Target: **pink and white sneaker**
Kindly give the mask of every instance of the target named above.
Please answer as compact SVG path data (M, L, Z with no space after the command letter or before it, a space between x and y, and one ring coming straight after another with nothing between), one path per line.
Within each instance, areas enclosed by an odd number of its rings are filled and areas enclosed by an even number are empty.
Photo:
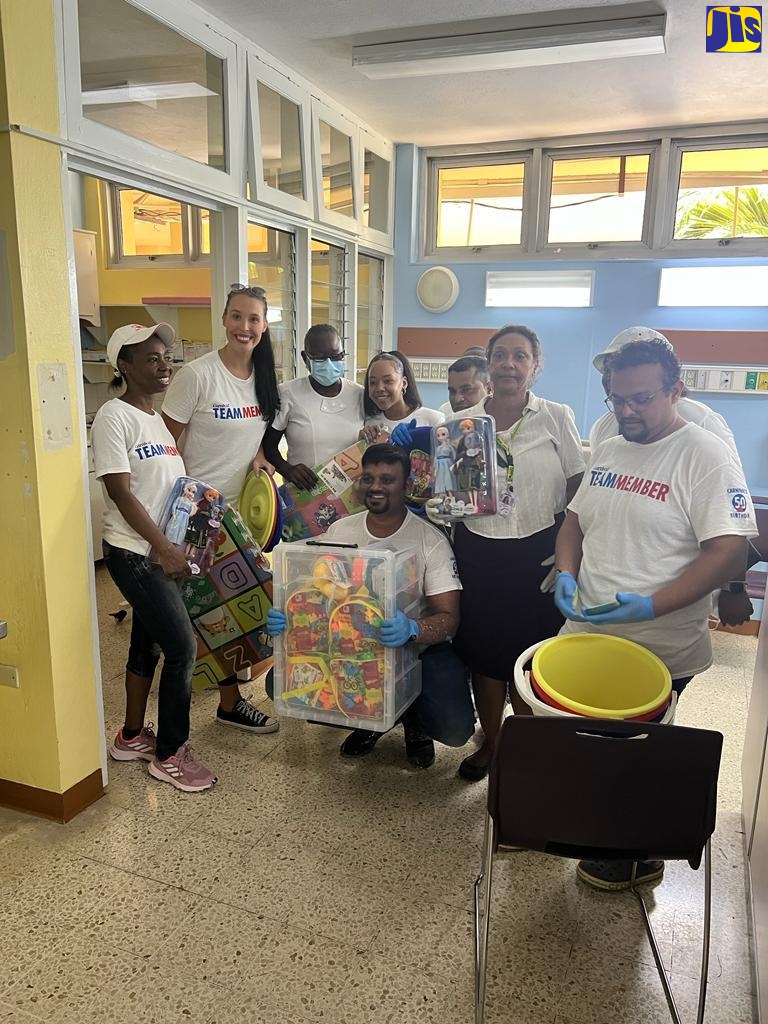
M124 739L122 726L118 732L109 750L110 757L118 761L128 761L139 760L152 761L155 756L156 737L153 728L153 723L149 723L137 736L129 740Z
M159 761L156 757L152 759L149 765L149 773L158 780L169 783L178 789L189 793L202 791L212 787L218 780L216 776L193 757L189 744L185 743L176 752L164 761Z

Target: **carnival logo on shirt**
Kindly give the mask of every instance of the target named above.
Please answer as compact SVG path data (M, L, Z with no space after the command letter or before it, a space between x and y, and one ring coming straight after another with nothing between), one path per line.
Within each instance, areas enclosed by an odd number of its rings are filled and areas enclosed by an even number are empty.
M746 491L740 488L728 488L727 493L731 496L730 501L734 511L730 513L731 518L745 519L749 519L749 504Z
M180 456L179 450L175 447L171 445L150 443L142 443L134 447L135 453L138 457L140 461L162 455L171 456Z
M645 496L665 503L671 487L667 484L648 478L614 472L605 467L596 467L590 471L590 478L589 485L593 487L601 487L620 490Z
M214 418L222 420L247 419L261 417L261 411L259 405L253 405L241 407L235 407L225 404L214 404L213 411Z

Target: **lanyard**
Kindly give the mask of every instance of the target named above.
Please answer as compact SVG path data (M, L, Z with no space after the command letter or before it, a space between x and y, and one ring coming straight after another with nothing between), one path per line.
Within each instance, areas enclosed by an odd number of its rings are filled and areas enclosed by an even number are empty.
M506 470L506 477L508 485L511 485L514 474L514 461L512 451L512 443L522 424L525 411L523 411L520 419L510 433L508 440L503 439L497 432L496 439L496 445L497 463L499 467Z

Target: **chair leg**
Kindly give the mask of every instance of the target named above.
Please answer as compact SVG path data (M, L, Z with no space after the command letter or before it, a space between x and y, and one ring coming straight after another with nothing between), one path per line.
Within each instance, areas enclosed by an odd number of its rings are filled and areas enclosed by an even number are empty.
M494 840L495 840L495 824L490 815L486 815L483 843L481 871L474 884L475 963L475 1024L483 1024L485 999L488 938L489 932Z
M704 893L704 915L700 987L697 1016L697 1024L702 1024L704 1018L707 988L710 953L711 916L711 839L708 839L705 848Z
M669 983L644 899L635 886L635 878L637 863L635 862L632 867L630 890L639 902L648 938L671 1016L675 1024L682 1024L680 1015Z

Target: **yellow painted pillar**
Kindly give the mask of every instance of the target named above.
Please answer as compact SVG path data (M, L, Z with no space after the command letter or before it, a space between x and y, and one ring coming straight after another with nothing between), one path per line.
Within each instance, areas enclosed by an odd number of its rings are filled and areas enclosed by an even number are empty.
M57 145L7 128L16 124L55 136L59 134L54 17L52 0L0 0L0 379L0 519L0 620L7 620L7 637L0 640L0 665L17 669L18 688L6 685L12 673L0 666L0 804L28 809L65 821L102 794L101 743L94 650L81 431L72 322L72 307L62 185L62 155Z

